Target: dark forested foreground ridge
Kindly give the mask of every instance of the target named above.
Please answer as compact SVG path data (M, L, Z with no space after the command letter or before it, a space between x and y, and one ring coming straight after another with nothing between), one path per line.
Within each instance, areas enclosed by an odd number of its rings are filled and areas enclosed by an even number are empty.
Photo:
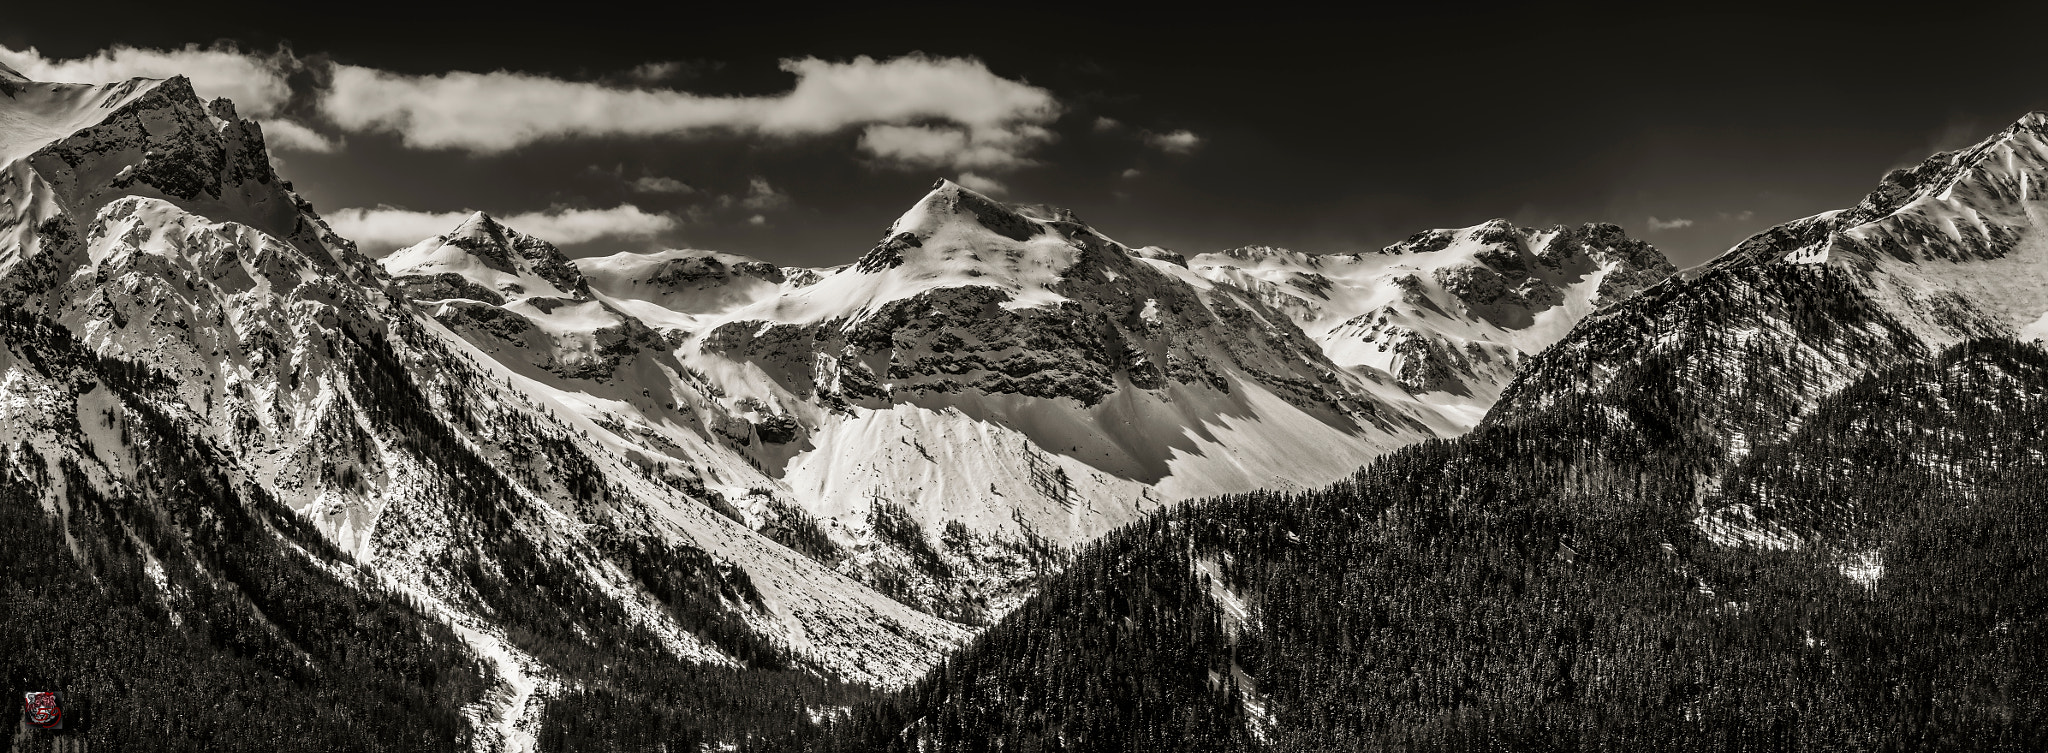
M2039 750L2048 745L2048 586L2047 355L2037 346L1988 339L1874 374L1816 407L1793 434L1722 470L1696 442L1698 417L1713 412L1670 388L1670 372L1649 368L1607 392L1624 399L1571 399L1535 418L1399 451L1337 486L1310 493L1237 495L1151 518L1102 540L1028 604L909 691L855 715L841 750ZM1703 509L1745 503L1800 547L1725 546L1695 524ZM1700 481L1725 472L1720 490Z

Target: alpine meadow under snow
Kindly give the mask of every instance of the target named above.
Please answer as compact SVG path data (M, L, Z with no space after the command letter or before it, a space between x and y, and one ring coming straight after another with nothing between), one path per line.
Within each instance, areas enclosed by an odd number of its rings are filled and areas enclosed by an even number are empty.
M944 178L840 265L805 269L694 247L580 257L483 211L377 259L337 232L277 171L261 125L179 77L86 84L36 82L0 64L0 647L7 690L61 690L72 722L60 735L22 726L5 750L523 751L1588 750L2036 750L2048 745L2048 498L2048 196L2048 115L2034 112L1982 142L1892 172L1857 206L1778 225L1687 273L1613 223L1524 228L1506 220L1422 232L1375 253L1319 254L1257 245L1198 253L1121 243L1064 208L1006 202ZM1003 126L1025 134L1057 113L1048 105ZM1202 141L1182 131L1154 138L1185 155Z

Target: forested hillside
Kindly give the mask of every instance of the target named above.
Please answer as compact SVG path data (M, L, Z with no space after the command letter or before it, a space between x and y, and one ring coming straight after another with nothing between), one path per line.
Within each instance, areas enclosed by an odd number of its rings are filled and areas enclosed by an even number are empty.
M1979 340L1863 379L1730 475L1730 492L1713 491L1691 427L1699 409L1657 369L1638 370L1607 394L1640 396L1618 400L1567 399L1526 421L1486 426L1463 440L1430 443L1394 453L1348 481L1314 493L1237 495L1146 520L1091 547L1065 575L956 659L892 702L862 709L838 745L845 750L2035 750L2048 743L2048 636L2039 619L2048 602L2048 510L2042 506L2048 357L2037 345ZM1800 537L1792 548L1716 544L1694 520L1704 509L1739 503L1796 509ZM1815 468L1834 477L1823 493L1797 480ZM1870 441L1873 426L1901 441L1894 448Z
M63 732L0 739L0 750L41 751L71 741L111 750L194 751L425 751L466 749L472 734L460 711L484 695L486 678L449 627L426 617L413 599L342 563L346 558L295 514L229 471L216 452L149 399L170 387L168 378L143 365L92 356L61 328L13 311L0 312L0 360L18 360L54 384L105 408L81 410L68 441L90 443L89 430L119 442L150 468L127 493L102 493L80 467L25 442L0 454L0 614L0 672L7 687L63 691L73 700ZM59 489L57 511L42 510L51 488Z

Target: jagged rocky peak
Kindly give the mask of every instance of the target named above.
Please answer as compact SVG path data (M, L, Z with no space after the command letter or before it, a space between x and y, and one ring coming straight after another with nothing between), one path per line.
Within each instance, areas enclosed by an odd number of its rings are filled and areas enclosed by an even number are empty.
M2048 337L2048 238L2043 235L2044 199L2040 186L2048 177L2048 115L2033 112L1971 147L1936 154L1916 166L1892 171L1857 206L1788 222L1747 239L1711 264L1711 269L1740 269L1778 264L1824 265L1853 275L1881 308L1934 347L1944 346L1979 330L1979 320L1992 322L1992 329L2028 339Z
M1498 262L1512 268L1517 264L1508 257L1529 253L1553 270L1582 256L1599 263L1618 262L1635 268L1654 269L1668 266L1668 261L1650 244L1629 237L1620 226L1610 223L1587 223L1577 226L1553 225L1542 230L1517 226L1507 219L1494 219L1471 227L1458 229L1435 229L1419 232L1401 242L1382 248L1381 254L1398 256L1441 252L1463 241L1478 245L1477 257L1489 263Z
M516 298L541 297L583 301L590 299L589 283L561 250L544 240L507 227L484 211L474 212L452 231L400 250L381 260L385 268L412 297L425 300L463 298L499 304Z
M1972 168L1982 165L1988 168L1976 176L1979 180L1992 176L2040 170L2048 156L2043 150L2043 137L2048 135L2048 112L2030 112L2000 132L1971 147L1939 152L1912 166L1895 169L1886 174L1875 189L1854 207L1833 217L1839 226L1851 226L1878 220L1906 208L1917 200L1942 193L1950 187L1971 177ZM1988 158L2002 154L2017 158L1998 164L1987 164ZM2028 198L2016 191L2005 196L1979 197L2008 200Z
M1827 219L1834 237L1806 261L1825 261L1833 250L1868 259L1889 258L1909 263L1932 260L1962 261L2003 259L2021 250L2022 240L2035 232L2041 200L2040 180L2048 174L2048 114L2029 113L2004 130L1968 148L1936 154L1916 166L1892 171L1855 207Z
M1556 226L1543 230L1519 227L1499 218L1453 235L1453 242L1436 250L1463 246L1471 261L1437 267L1432 274L1437 283L1460 300L1471 313L1503 327L1517 329L1533 323L1533 313L1565 302L1570 286L1597 275L1600 282L1587 302L1598 307L1655 283L1677 271L1652 245L1628 238L1618 226L1601 223L1575 227ZM1435 245L1435 235L1427 243Z
M1445 229L1433 229L1416 233L1404 241L1382 248L1381 253L1389 255L1428 253L1441 250L1451 245L1460 231Z
M194 216L253 229L292 246L323 271L339 271L358 283L375 277L374 265L345 240L334 235L303 200L273 171L261 128L253 121L240 118L230 100L201 101L185 77L164 79L135 78L107 84L69 84L17 80L0 102L0 167L13 177L0 183L0 279L9 275L25 259L53 252L49 265L23 268L27 275L4 286L15 292L49 288L51 270L87 263L80 254L102 211L127 197L162 202Z

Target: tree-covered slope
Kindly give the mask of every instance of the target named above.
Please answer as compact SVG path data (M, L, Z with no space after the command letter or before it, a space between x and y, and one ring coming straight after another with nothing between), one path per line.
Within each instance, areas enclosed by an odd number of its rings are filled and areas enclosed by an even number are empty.
M1859 517L1855 539L1811 537L1792 549L1722 545L1694 522L1700 508L1734 498L1709 488L1691 422L1700 409L1662 369L1633 372L1604 399L1565 397L1535 417L1394 453L1349 481L1315 493L1227 496L1128 528L1082 554L1074 568L944 668L890 703L866 710L844 730L846 749L1031 750L1730 750L2035 749L2048 740L2042 671L2048 668L2048 634L2037 624L2048 593L2041 410L2048 354L2010 341L1980 341L1860 380L1801 430L1755 453L1833 467L1867 467L1866 424L1909 433L1918 457L1992 453L2008 463L1946 463L1941 494L1913 484L1842 483L1834 496L1847 508L1887 512ZM1914 396L1969 398L1930 411Z
M235 474L218 452L160 406L172 382L144 365L92 356L60 328L10 310L0 321L0 362L19 367L5 397L17 401L42 388L68 393L44 405L66 409L71 429L0 451L0 646L0 674L9 690L62 690L72 702L65 731L0 741L0 750L40 751L67 742L118 750L417 751L465 749L472 735L461 711L484 695L488 680L449 626L434 620L408 595L347 564L345 555L258 486ZM114 453L116 445L144 469L131 485L115 485L65 451Z

